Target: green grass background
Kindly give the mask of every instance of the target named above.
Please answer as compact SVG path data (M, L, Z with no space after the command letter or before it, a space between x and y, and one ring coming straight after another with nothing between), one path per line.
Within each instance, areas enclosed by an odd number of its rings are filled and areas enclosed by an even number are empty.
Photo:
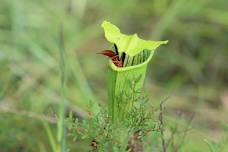
M87 113L89 104L97 103L104 107L107 103L107 60L95 53L111 47L104 38L100 25L103 20L111 21L120 27L123 33L130 34L136 32L145 39L160 40L169 40L169 44L158 49L149 67L145 88L150 97L151 105L156 106L161 98L171 95L166 105L165 120L170 123L181 122L175 115L175 111L183 111L186 115L192 112L196 113L191 130L188 134L188 139L180 151L187 152L206 152L210 150L204 140L219 142L223 137L227 137L228 111L228 0L112 0L107 1L101 0L0 0L0 152L49 152L51 148L44 128L42 124L43 119L53 122L56 117L57 107L61 100L60 95L60 79L59 64L60 60L59 47L59 31L62 23L64 29L66 73L67 79L65 91L67 111L73 111L83 116ZM74 143L69 140L66 145L74 151L82 151L86 146L80 143ZM56 125L52 124L53 131ZM228 151L227 145L224 151Z

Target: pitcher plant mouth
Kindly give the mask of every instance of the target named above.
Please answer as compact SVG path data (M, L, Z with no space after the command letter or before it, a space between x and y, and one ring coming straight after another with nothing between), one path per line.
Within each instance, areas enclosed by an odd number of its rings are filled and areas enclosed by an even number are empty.
M134 65L126 67L117 67L110 58L109 62L109 66L112 70L120 72L122 72L138 68L143 66L149 63L152 58L153 54L152 52L147 59L143 62L136 65Z

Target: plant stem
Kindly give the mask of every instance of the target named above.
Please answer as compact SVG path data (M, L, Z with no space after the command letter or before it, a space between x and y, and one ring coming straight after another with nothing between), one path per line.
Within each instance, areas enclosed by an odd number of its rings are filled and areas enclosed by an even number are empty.
M61 81L61 100L59 110L59 114L58 129L57 140L59 148L59 149L61 152L65 152L65 117L64 119L65 115L65 78L66 80L65 75L65 55L64 51L65 53L63 30L63 25L61 25L60 30L59 37L60 35L60 40L59 44L60 44L59 48L60 52L60 63Z
M159 116L160 126L159 125L161 135L162 147L162 151L165 152L166 152L166 144L164 134L164 126L163 111L163 106L164 102L169 98L167 97L161 101L160 104L160 112Z

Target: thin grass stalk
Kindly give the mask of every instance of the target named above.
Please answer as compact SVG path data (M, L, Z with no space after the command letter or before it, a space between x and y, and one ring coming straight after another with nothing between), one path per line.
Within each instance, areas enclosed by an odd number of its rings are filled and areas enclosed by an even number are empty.
M53 152L59 152L57 150L57 146L55 140L55 138L51 130L51 128L48 123L47 121L43 121L43 125L46 131L50 144Z
M64 152L66 151L66 142L65 144L66 138L65 121L65 82L66 78L65 69L65 49L64 44L63 25L61 25L60 30L59 36L60 36L59 48L60 52L60 64L61 82L61 90L60 88L61 96L61 100L59 110L58 129L57 140L58 146L59 146L61 150L59 151Z

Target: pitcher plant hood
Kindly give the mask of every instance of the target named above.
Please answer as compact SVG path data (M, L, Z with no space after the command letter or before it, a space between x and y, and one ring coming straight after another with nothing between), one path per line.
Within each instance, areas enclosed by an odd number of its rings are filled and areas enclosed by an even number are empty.
M142 51L146 49L151 51L152 55L153 54L155 49L161 45L164 44L165 44L169 41L156 41L144 40L138 37L138 36L136 33L131 35L128 35L121 33L120 29L118 27L107 21L103 21L103 22L101 25L104 30L105 36L106 38L109 42L117 45L120 54L124 52L128 55L130 56L134 56Z

